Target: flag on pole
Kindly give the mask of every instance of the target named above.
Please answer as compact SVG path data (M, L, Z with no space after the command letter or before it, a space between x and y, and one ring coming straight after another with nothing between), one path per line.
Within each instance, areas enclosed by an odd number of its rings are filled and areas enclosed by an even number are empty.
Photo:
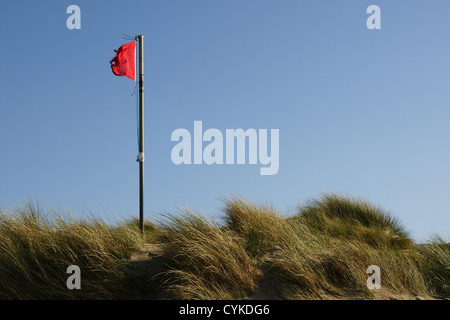
M130 42L123 45L116 51L115 49L116 55L110 62L113 73L118 76L125 76L136 82L136 42L139 41L139 73L138 106L139 122L138 126L139 136L138 140L139 148L139 154L137 160L139 163L139 227L143 235L144 233L144 85L143 81L144 77L144 64L143 35L139 35L135 37L135 41Z
M118 76L125 76L129 78L134 81L136 81L136 41L132 41L121 46L118 50L114 50L116 53L116 55L110 62L113 73Z

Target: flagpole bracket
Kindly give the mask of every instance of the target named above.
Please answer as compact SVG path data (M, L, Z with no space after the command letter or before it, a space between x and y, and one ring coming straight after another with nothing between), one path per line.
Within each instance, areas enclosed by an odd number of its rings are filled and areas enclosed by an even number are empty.
M137 157L137 160L135 161L140 162L144 162L145 156L143 152L140 152Z

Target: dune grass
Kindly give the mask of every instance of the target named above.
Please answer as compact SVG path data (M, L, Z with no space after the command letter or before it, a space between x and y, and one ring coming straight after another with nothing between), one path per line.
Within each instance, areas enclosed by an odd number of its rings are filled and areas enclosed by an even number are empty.
M423 271L427 282L431 291L431 294L443 297L450 297L450 244L438 235L434 235L432 239L427 243L418 246L418 250L423 256L425 260Z
M125 297L131 290L127 286L126 269L130 253L141 245L142 239L135 228L124 226L115 227L96 219L77 220L65 211L50 209L46 211L31 202L27 202L22 206L6 212L0 212L0 299L112 299ZM82 290L68 290L66 284L69 275L66 271L69 265L76 265L80 267L82 274Z
M261 273L247 253L241 240L236 238L230 233L195 213L187 210L184 215L169 217L170 221L165 227L166 233L164 239L166 245L166 254L170 259L169 268L166 274L166 281L165 286L168 297L178 299L239 299L254 291L256 285L255 281Z
M12 210L0 212L0 299L138 299L148 297L160 299L249 299L262 296L272 299L333 299L338 298L375 299L395 297L413 298L417 296L450 299L450 246L443 238L436 236L426 243L414 244L402 224L387 212L363 200L332 194L327 194L318 199L308 201L289 214L285 214L267 205L251 203L240 197L230 198L224 201L224 214L219 223L189 210L167 217L157 224L145 221L145 238L140 234L136 218L113 226L95 218L79 220L62 210L45 210L29 202ZM69 265L78 265L82 271L82 290L68 290L66 286L67 275L66 270ZM161 248L161 259L133 262L130 258L132 253L143 249L146 245ZM368 275L366 271L371 264L381 268L381 290L368 290L366 283Z
M318 299L333 296L358 296L362 298L373 298L373 292L368 289L366 283L368 276L365 269L372 264L381 267L383 287L393 292L414 295L431 295L436 292L445 293L446 287L444 283L448 282L448 262L449 252L443 249L444 244L427 246L421 253L398 221L387 213L365 201L332 194L328 194L317 200L310 201L298 207L298 212L290 217L283 216L265 205L255 205L241 198L232 198L226 202L225 213L226 225L244 239L246 249L251 257L257 257L271 249L276 249L271 261L269 271L280 287L278 299ZM424 253L435 256L434 260L424 257ZM430 261L434 261L435 270L429 268Z

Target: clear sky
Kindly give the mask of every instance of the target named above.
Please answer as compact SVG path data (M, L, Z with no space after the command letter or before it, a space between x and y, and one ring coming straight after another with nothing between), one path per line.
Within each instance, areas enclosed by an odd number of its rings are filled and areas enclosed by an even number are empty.
M6 209L29 198L48 206L62 206L74 211L91 211L94 215L109 218L138 216L138 181L136 111L133 82L127 78L113 76L109 64L115 49L127 42L121 34L145 35L145 216L157 220L161 213L176 212L181 205L213 217L221 216L221 198L237 193L252 201L268 203L284 211L325 192L336 192L365 198L395 215L418 240L426 239L432 231L448 236L450 221L450 89L450 1L372 1L230 0L74 1L9 1L2 4L0 23L1 52L0 109L0 207ZM264 177L259 174L260 165L174 165L171 160L171 133L178 128L193 130L193 120L202 120L204 129L280 129L280 165L278 174ZM81 30L68 30L66 8L72 3L81 7ZM368 30L366 9L372 3L381 7L381 30Z

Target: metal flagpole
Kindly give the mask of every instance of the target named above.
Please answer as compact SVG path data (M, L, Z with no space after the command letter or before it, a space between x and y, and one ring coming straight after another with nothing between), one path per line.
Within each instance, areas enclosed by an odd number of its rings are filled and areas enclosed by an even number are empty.
M143 84L144 76L144 70L143 61L144 57L143 52L143 35L139 35L135 38L137 38L139 42L139 138L139 153L137 159L139 163L139 220L141 233L144 234L144 82Z

